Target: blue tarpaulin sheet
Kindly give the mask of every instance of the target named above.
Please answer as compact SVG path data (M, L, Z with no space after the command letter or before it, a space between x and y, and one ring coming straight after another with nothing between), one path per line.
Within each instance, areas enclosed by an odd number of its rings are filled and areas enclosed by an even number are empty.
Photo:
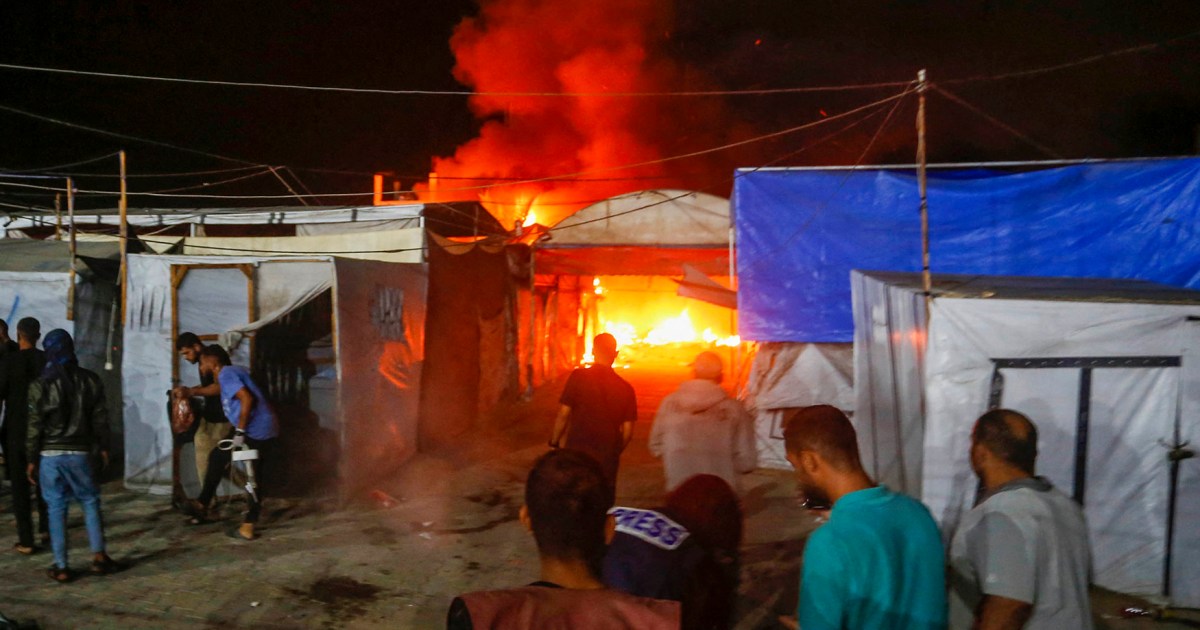
M933 273L1144 279L1184 287L1200 287L1200 159L1163 159L1090 163L1030 171L930 169L928 184L931 266ZM921 271L921 241L918 188L914 170L785 170L741 171L734 186L740 331L743 338L756 341L849 342L853 339L850 270Z

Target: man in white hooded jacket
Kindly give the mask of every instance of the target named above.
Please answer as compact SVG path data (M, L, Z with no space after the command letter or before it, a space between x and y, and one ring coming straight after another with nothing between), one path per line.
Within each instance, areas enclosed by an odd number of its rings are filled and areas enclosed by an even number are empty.
M756 460L752 419L740 402L729 397L720 384L723 379L723 363L714 352L699 353L692 365L694 378L681 384L679 388L664 399L657 412L649 439L649 449L655 456L663 459L668 493L696 474L711 474L720 477L740 492L740 476L754 469Z

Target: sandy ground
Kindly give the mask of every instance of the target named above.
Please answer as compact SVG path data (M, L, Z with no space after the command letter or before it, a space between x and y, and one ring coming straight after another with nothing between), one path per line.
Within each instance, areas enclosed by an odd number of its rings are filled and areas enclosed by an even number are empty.
M189 628L193 627L304 628L443 628L446 608L454 595L465 591L522 584L537 578L537 559L533 542L516 521L525 476L532 462L545 451L559 387L546 387L530 401L501 409L452 449L415 456L398 476L378 488L395 501L369 502L340 509L317 498L269 502L262 538L250 544L233 541L221 533L241 509L238 503L225 505L226 523L188 528L163 498L125 492L115 485L105 487L105 512L110 553L131 566L126 572L104 578L84 577L69 585L52 584L43 571L50 561L47 552L27 558L11 552L0 553L0 612L23 621L37 621L44 628ZM818 523L797 506L791 475L784 471L759 471L749 476L744 504L748 519L743 551L743 576L737 628L775 628L777 615L794 610L804 538ZM687 375L680 356L653 363L632 356L633 366L623 371L639 392L640 418L632 445L623 458L617 493L619 504L650 507L660 502L663 483L661 465L646 451L645 440L656 403ZM1121 608L1143 602L1097 593L1096 610L1101 628L1183 628L1182 624L1116 618ZM77 509L72 511L72 544L75 566L84 567L86 543ZM0 514L0 527L13 528L7 514Z

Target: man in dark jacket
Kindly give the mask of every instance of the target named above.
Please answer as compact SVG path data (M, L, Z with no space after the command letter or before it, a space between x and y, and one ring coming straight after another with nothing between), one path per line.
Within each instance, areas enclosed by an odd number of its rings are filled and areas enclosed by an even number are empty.
M27 427L27 403L29 386L42 371L45 363L44 353L35 347L40 335L40 323L32 317L25 317L17 323L18 351L6 353L0 360L0 399L4 404L3 444L12 492L12 508L17 524L18 540L14 547L17 552L28 555L36 551L32 518L33 502L33 489L25 473L29 461L26 456L25 443ZM39 491L36 498L39 520L38 532L45 538L47 527L46 505Z
M66 534L67 499L73 497L82 505L93 557L91 573L104 575L117 569L116 563L106 554L98 488L94 478L89 455L96 447L105 468L108 462L108 418L102 381L96 373L78 366L72 339L65 330L57 329L47 334L43 344L46 354L46 365L42 374L31 386L29 392L26 450L30 461L27 470L30 481L39 485L47 504L54 562L49 571L50 577L60 583L71 579L68 562Z

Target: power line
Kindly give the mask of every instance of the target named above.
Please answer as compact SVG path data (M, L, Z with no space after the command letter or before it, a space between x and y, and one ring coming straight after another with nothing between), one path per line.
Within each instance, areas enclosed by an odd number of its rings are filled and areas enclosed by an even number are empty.
M535 91L496 91L399 89L367 88L260 82L196 79L153 75L142 75L80 70L0 63L0 69L129 80L153 81L189 84L347 93L413 96L439 96L546 97L684 97L766 95L866 90L905 86L909 81L900 81L858 84L759 89L628 92L557 92Z
M224 169L216 169L162 173L129 173L125 176L129 179L144 178L177 178L239 172L248 170L265 168L265 165L255 165L236 167ZM49 176L84 178L120 178L119 173L71 172L55 172L44 173Z
M1062 155L1047 147L1025 134L966 101L946 89L935 84L931 84L932 89L949 100L985 119L994 125L1051 157L1057 159L1063 159Z
M910 93L910 89L902 92L844 112L785 129L718 146L666 157L626 164L585 170L571 173L490 184L439 189L439 192L481 191L505 187L567 180L585 175L618 171L666 163L715 153L792 134L850 116L899 99ZM300 199L306 196L296 192L284 182L291 194L285 195L242 195L157 193L149 192L131 192L127 194L156 197L211 199L284 199L294 197ZM322 193L321 197L337 198L373 196L372 192ZM114 194L113 191L81 189L80 193L95 194ZM15 111L9 107L0 105L0 110ZM261 165L274 171L276 167ZM147 141L156 144L166 144L155 141ZM30 114L19 110L14 110L22 114ZM912 82L907 82L905 86L911 86ZM86 128L93 131L100 131L93 128ZM276 178L282 180L276 172ZM59 190L51 188L44 188L48 190ZM318 195L307 195L314 198Z
M550 232L577 227L591 223L608 220L620 216L634 213L675 201L691 194L691 191L628 210L566 225L560 225L550 229ZM873 105L880 105L889 101L895 101L890 111L856 162L854 168L857 168L888 124L901 103L901 98L914 92L911 88L895 96L882 100ZM723 183L732 182L759 169L755 168L742 172L737 172ZM787 240L792 239L808 226L804 225ZM821 142L837 134L830 134L816 142ZM824 122L836 118L831 117L817 122ZM847 112L836 117L842 117L851 113ZM843 132L854 125L851 125L840 131ZM859 108L851 111L860 111L865 108ZM788 155L794 155L800 151L795 151Z
M119 154L115 152L92 158L70 163L47 167L31 169L8 169L0 168L0 170L15 174L36 173L47 171L52 171L64 168L69 168L92 163L116 157ZM52 175L58 175L55 173L46 173Z
M1090 64L1116 57L1152 51L1180 41L1200 37L1200 31L1195 31L1165 40L1133 46L1126 48L1093 55L1053 65L992 75L979 75L970 77L939 81L943 84L955 84L1003 80L1041 75Z

